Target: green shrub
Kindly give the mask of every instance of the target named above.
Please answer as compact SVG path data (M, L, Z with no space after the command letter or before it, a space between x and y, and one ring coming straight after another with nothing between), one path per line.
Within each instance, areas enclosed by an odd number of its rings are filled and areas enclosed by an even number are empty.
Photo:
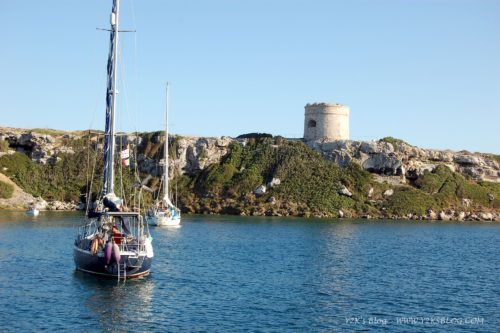
M273 136L272 134L264 133L246 133L248 134L243 134L236 137L239 138L252 138L256 139L265 138L272 138Z
M389 213L395 215L401 216L406 215L410 213L421 215L425 215L428 208L433 208L435 204L432 196L428 194L410 187L402 187L396 188L393 195L388 198L386 208Z
M55 137L57 136L61 136L72 132L67 132L65 131L52 129L44 128L34 128L36 129L32 129L31 132L48 135Z
M419 189L433 196L437 209L444 209L452 207L457 207L461 206L461 198L472 199L474 207L486 207L491 206L495 207L498 203L495 199L492 203L487 194L493 194L495 198L500 198L500 184L496 183L490 183L486 182L476 183L453 171L444 165L440 165L432 172L425 172L423 176L419 178L415 181L415 186Z
M396 138L388 136L381 139L378 141L385 142L393 144L404 144L409 145L408 143L401 139Z
M12 185L2 181L0 181L0 198L4 199L8 199L11 198L14 191L14 186L12 186Z
M34 164L29 158L29 157L24 154L17 152L11 155L4 155L0 157L0 169L2 172L10 177L14 176L18 173L26 174L31 168Z

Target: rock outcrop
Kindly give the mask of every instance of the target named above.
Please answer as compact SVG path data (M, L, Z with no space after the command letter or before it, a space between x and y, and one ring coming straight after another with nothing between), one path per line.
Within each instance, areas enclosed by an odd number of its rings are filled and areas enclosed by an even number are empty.
M0 140L7 140L12 150L27 154L34 162L43 164L50 163L54 163L57 159L59 154L74 154L73 148L65 144L65 141L72 140L76 137L70 134L60 134L58 138L57 138L50 134L35 132L37 131L11 128L0 128Z
M440 164L445 164L452 170L471 177L477 181L483 181L500 182L500 164L487 154L471 153L463 151L459 152L424 149L412 146L403 142L392 142L378 141L368 142L348 140L327 141L318 140L307 142L309 146L323 154L327 158L345 167L350 161L361 165L363 169L381 176L396 178L400 183L417 178L427 171L432 171Z
M191 174L197 171L202 170L209 165L219 162L223 156L227 154L229 144L235 140L228 137L215 138L199 137L169 137L170 145L174 145L175 149L173 153L169 154L169 172L171 177L175 174L181 175L186 174ZM146 173L158 176L163 174L163 161L159 161L156 156L149 157L141 153L138 157L138 166L140 171ZM156 143L164 144L164 140Z
M457 152L418 148L402 142L370 141L339 140L333 141L318 140L307 142L309 146L318 151L324 156L342 166L346 166L352 162L359 164L364 169L382 177L381 180L391 180L389 182L403 183L407 180L414 180L427 171L432 171L440 164L445 164L452 170L471 177L477 181L485 181L500 182L500 163L487 154L471 153L465 151ZM233 142L246 143L245 139L233 139L229 137L212 138L206 137L183 137L169 136L170 145L175 147L175 151L170 154L171 175L176 174L189 174L201 170L214 163L218 163L228 151L228 146ZM74 150L67 142L80 137L84 132L72 133L58 132L54 135L28 130L9 128L0 128L0 140L7 140L12 150L25 153L34 161L38 163L50 163L55 162L59 154L73 154ZM157 157L138 154L137 160L140 171L158 176L162 173L162 164ZM143 144L146 139L140 134L132 134L120 133L117 139L117 148L127 145L131 147ZM153 144L163 144L164 138L160 133L149 138ZM102 134L100 139L93 138L97 147L102 147Z

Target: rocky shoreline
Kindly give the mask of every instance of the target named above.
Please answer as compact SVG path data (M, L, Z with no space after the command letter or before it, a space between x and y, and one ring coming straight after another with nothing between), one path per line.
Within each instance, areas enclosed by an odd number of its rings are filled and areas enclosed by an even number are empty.
M299 210L291 214L290 208L281 203L280 207L276 207L265 209L255 209L248 211L248 213L243 212L235 213L242 216L296 216L308 218L350 219L354 218L372 220L402 220L425 221L444 221L467 222L477 221L490 222L500 222L500 213L487 212L459 211L452 210L436 212L429 210L426 215L409 214L400 216L396 215L370 215L352 216L339 210L338 215L334 216L330 214L320 213L306 213ZM53 201L48 202L39 197L29 202L29 206L33 206L42 211L85 211L86 207L84 203ZM0 210L18 210L23 211L26 207L4 207L0 206ZM222 215L236 215L228 213L230 209L225 211ZM209 215L219 214L221 213L203 212ZM276 204L272 201L268 203L271 207ZM184 213L189 213L185 210Z

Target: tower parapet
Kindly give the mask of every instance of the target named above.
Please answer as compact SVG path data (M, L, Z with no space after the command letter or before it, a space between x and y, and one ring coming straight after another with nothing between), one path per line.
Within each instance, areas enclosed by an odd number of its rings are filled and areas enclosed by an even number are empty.
M305 107L304 130L304 140L309 141L321 139L330 140L349 140L349 116L350 110L348 106L335 103L314 103L310 104L308 103Z

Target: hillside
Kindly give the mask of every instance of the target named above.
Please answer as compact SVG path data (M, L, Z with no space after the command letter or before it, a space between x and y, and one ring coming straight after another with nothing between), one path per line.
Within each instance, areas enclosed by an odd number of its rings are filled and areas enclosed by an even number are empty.
M266 135L254 134L239 138L210 138L173 136L169 138L172 187L177 187L179 205L185 213L338 217L476 220L500 220L500 176L499 157L494 155L419 149L392 137L373 142L345 141L319 142L305 142ZM0 132L0 141L8 143L0 147L0 169L25 191L50 201L85 202L86 189L91 186L95 196L100 186L99 174L102 167L102 133L83 131L70 133L50 130L31 131L4 127ZM133 149L131 168L118 168L123 176L123 190L125 198L133 195L134 167L139 171L139 177L143 179L149 174L153 176L147 184L155 190L159 187L164 139L161 132L120 134L118 141L119 150L127 146ZM151 195L145 192L141 194L146 203L153 201Z
M6 195L0 195L0 209L5 208L23 208L30 204L35 202L36 200L33 196L23 191L19 186L6 176L0 172L0 187L7 187L11 190L6 191Z

